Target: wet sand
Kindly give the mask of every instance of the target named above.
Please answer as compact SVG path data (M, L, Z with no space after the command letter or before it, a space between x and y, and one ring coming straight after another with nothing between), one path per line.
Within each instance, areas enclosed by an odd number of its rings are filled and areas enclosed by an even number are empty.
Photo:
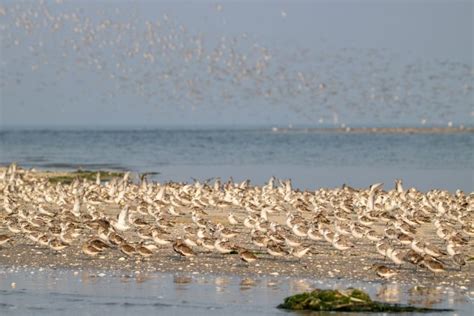
M373 264L384 264L388 266L393 266L381 257L370 244L356 243L356 248L343 252L334 249L323 241L316 245L315 250L311 255L301 259L293 258L274 258L267 254L255 251L258 258L256 262L248 264L241 261L238 254L223 254L200 252L196 257L188 258L183 258L178 255L169 247L160 248L151 258L143 259L138 256L128 257L116 249L107 250L104 254L96 258L91 258L82 253L79 245L73 245L59 252L33 244L22 238L15 238L12 245L2 247L0 251L0 266L9 267L63 269L82 270L121 271L132 274L138 271L142 273L161 272L184 272L192 274L219 274L255 277L256 276L281 276L304 277L319 279L334 278L363 281L382 281L371 268ZM474 261L470 261L460 270L453 265L447 267L445 272L435 274L427 270L405 265L399 268L399 274L390 280L403 284L416 284L426 286L434 286L441 285L463 290L474 290Z

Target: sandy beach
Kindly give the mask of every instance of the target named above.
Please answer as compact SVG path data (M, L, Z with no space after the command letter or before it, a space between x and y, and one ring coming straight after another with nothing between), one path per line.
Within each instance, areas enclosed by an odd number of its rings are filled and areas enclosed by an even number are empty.
M185 206L173 198L172 190L182 188L191 194L196 184L148 184L148 189L144 189L144 184L134 184L120 177L98 184L94 181L83 179L64 184L49 180L59 176L64 180L73 173L63 173L27 171L18 168L14 171L3 168L0 173L4 175L1 184L3 205L0 212L1 221L0 236L9 240L0 247L0 264L6 267L41 267L50 269L95 270L158 272L182 272L198 274L221 274L245 276L289 276L319 278L341 278L349 280L372 281L384 280L376 273L376 267L382 266L396 271L390 280L404 284L445 285L468 291L474 288L474 276L472 237L466 235L451 217L446 224L453 228L458 226L456 238L463 238L456 247L463 255L464 265L460 267L446 251L446 245L453 242L440 239L433 221L444 218L434 211L432 217L425 218L417 224L411 238L435 247L442 252L438 258L442 266L442 271L431 272L423 263L415 265L408 263L405 258L401 264L396 264L383 256L377 251L376 242L363 238L355 238L349 234L340 239L350 245L346 250L336 250L336 241L328 242L323 236L318 240L312 240L306 236L296 237L291 234L292 229L286 226L289 214L296 215L307 225L311 225L317 214L327 229L338 225L346 216L348 220L355 218L349 209L344 210L345 214L335 211L321 215L322 206L331 209L322 203L320 209L304 206L301 198L292 202L272 201L274 210L265 214L266 221L260 219L262 232L256 233L256 228L248 228L241 224L244 219L259 217L246 207L242 207L223 195L223 200L208 201L210 205L197 207ZM301 245L281 244L282 255L277 256L271 255L266 246L257 247L253 241L258 237L272 236L262 229L268 223L272 223L284 235ZM131 212L129 229L121 231L112 224L124 207L135 210L145 207L146 203L155 204L161 211L153 216L143 212ZM389 224L373 220L369 227L372 234L401 252L409 251L410 247L400 243L396 238L389 240L385 237ZM106 233L116 233L123 237L126 243L135 248L132 254L126 254L99 229L98 219L103 219L111 224ZM206 223L202 231L212 241L223 239L231 251L225 254L213 249L212 245L205 247L201 239L195 235L196 223ZM462 218L463 229L472 224L472 194L464 193L464 212L456 210L458 218ZM191 247L194 256L184 257L173 250L173 241L188 238L197 243ZM129 187L128 193L117 199L106 198L99 193L113 185ZM161 195L162 201L137 198L140 190L157 193L164 187L169 188L170 196ZM107 247L91 256L84 252L84 245L95 239L103 240ZM218 188L219 194L236 189L242 195L244 190L256 190L261 193L262 188L247 187L241 190L238 184L228 184ZM169 244L161 245L145 230L155 228L165 233ZM366 191L347 187L343 192L351 197L352 204L356 206L355 199ZM78 217L72 214L75 193L83 196ZM227 238L220 237L216 225L232 230L234 236ZM256 261L244 262L241 257L242 248L256 256ZM287 188L288 194L302 197L311 195L315 192L301 192ZM136 251L140 245L150 246L151 252L149 256ZM309 247L309 251L299 259L293 254L303 247ZM58 203L52 192L64 192L64 201ZM230 225L228 217L231 213L240 224ZM389 195L395 190L379 191L378 196ZM69 229L74 232L71 239L64 231ZM331 189L321 195L330 198ZM59 244L61 249L53 249L53 243ZM376 208L381 208L380 201L376 199ZM274 194L279 190L275 183ZM206 190L212 191L211 184ZM388 216L382 212L379 216Z

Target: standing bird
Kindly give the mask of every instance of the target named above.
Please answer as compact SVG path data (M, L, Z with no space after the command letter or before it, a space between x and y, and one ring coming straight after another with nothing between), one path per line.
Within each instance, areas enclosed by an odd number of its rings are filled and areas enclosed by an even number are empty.
M125 206L121 211L118 217L118 221L112 221L112 225L116 230L121 231L126 231L130 229L131 227L128 223L128 210L129 212L128 206Z
M458 253L453 256L452 257L453 262L457 265L459 266L459 270L461 271L462 266L466 265L466 262L463 254Z
M252 254L252 252L242 248L239 253L240 259L245 262L248 263L256 262L257 258L253 252Z
M395 270L385 266L381 265L374 265L376 274L380 277L386 279L388 279L398 274L399 273Z
M177 253L183 257L190 257L195 256L195 255L194 251L180 240L177 240L173 245L173 250Z
M436 273L445 272L443 264L435 259L429 256L425 256L423 260L419 263L427 268L435 274Z
M12 239L12 237L4 234L2 235L0 235L0 246L2 246L8 242Z
M82 247L82 251L87 255L93 257L98 255L101 251L89 243L85 243Z

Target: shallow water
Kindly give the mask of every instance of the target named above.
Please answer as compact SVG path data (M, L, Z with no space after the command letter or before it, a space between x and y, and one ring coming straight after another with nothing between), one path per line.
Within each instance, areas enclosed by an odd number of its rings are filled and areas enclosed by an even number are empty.
M123 169L141 172L161 172L155 179L162 181L192 181L193 177L201 180L219 176L225 179L231 176L238 181L250 178L254 183L261 184L273 175L282 178L292 178L295 186L304 189L339 186L344 183L359 187L381 181L391 187L394 179L402 178L407 187L414 186L422 190L437 188L452 190L459 188L468 191L474 191L474 133L450 134L357 134L295 131L291 132L273 132L269 129L204 129L200 130L180 129L157 130L118 130L114 131L82 130L13 130L0 132L0 163L7 164L16 161L24 166L51 169L75 169L79 167L86 169Z
M463 290L439 287L425 288L389 283L383 284L377 283L352 282L341 280L317 280L268 276L260 276L253 278L192 274L128 274L97 271L93 272L64 270L8 269L0 270L0 314L24 315L29 314L68 315L89 315L94 314L113 315L150 314L175 315L242 315L288 315L288 312L275 308L286 296L316 288L339 288L356 287L367 291L374 299L392 303L413 304L426 307L455 309L444 315L471 315L474 300L468 296L474 293Z

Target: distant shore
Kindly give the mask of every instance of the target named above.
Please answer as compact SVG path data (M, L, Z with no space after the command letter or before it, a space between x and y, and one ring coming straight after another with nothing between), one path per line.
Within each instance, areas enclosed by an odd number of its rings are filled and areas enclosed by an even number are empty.
M350 127L328 128L301 128L279 127L273 127L272 132L307 132L316 133L320 132L335 133L355 133L365 134L369 133L392 134L449 134L470 133L474 133L474 127Z

